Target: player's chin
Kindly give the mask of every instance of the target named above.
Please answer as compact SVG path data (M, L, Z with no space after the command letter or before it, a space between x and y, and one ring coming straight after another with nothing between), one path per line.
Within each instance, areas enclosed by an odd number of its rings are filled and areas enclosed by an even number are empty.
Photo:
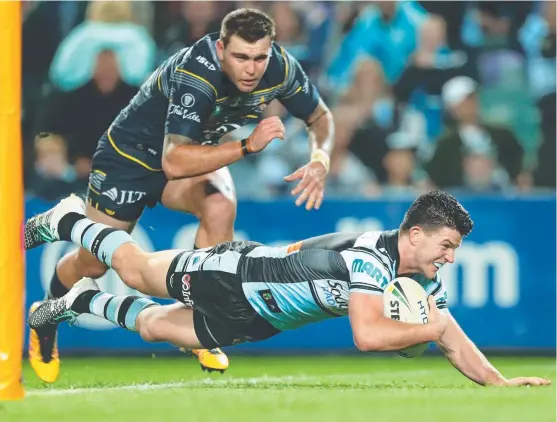
M433 279L437 273L439 269L432 263L431 263L424 269L423 274L429 279Z
M236 85L238 89L242 92L252 92L257 86L259 81L256 79L252 79L254 80L240 80Z

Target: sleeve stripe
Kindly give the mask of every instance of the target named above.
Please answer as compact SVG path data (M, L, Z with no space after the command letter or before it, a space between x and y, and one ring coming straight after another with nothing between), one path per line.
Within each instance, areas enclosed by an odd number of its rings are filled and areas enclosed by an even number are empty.
M197 89L208 97L212 100L214 97L213 93L209 86L205 85L204 83L197 80L192 77L185 75L175 74L172 79L174 81Z
M217 90L216 89L210 82L203 78L191 72L179 68L175 70L178 72L181 72L191 76L203 82L209 86L214 92L216 97L217 96L218 96Z
M372 256L378 261L382 263L390 274L390 267L394 265L390 258L386 259L385 260L386 256L381 253L380 255L377 250L372 249L368 248L364 248L363 246L354 246L354 247L349 250L351 250L357 252L363 252L368 254Z
M431 296L432 294L433 296L440 292L441 288L442 288L442 284L440 284L431 292Z
M274 90L281 88L284 84L282 82L281 84L273 86L272 87L252 92L251 95L261 94L273 91Z
M383 293L381 292L370 290L359 288L355 288L350 290L350 293L362 293L370 295L380 295Z
M289 61L285 51L284 48L280 47L281 49L281 53L285 62L285 74L284 81L282 85L286 85L287 83L288 78L289 74Z
M350 285L350 289L360 289L374 291L378 292L383 293L383 290L381 288L374 286L362 283L353 283Z
M285 93L282 99L287 99L292 97L299 92L302 88L298 82L296 81L295 85L288 91L290 92ZM294 89L295 87L295 91Z

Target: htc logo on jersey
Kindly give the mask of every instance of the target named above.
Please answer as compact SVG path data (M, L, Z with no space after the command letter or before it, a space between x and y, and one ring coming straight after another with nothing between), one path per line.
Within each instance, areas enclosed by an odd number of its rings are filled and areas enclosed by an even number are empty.
M102 193L102 195L107 197L113 201L117 205L128 204L132 204L140 201L143 197L147 196L145 192L123 190L119 191L115 188L112 188Z

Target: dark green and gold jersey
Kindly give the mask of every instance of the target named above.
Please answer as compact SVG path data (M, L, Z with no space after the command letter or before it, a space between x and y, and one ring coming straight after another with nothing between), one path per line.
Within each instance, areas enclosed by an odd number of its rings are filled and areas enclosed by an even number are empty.
M294 117L306 120L315 109L319 100L319 94L297 61L283 48L273 42L270 60L264 75L255 90L250 93L242 93L231 83L221 69L215 46L219 34L210 34L197 41L193 46L184 49L169 58L152 74L129 104L116 118L108 132L110 142L120 154L135 157L151 169L160 169L164 134L173 133L186 136L204 145L216 145L224 134L248 124L258 122L265 107L274 99L278 99Z

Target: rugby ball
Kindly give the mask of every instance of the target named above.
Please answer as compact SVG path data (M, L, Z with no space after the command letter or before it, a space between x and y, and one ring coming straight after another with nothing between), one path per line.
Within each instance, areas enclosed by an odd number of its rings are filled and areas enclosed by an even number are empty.
M389 318L407 323L416 324L425 324L428 322L429 306L427 301L428 295L421 285L417 282L410 278L404 277L399 277L391 281L384 290L383 299L384 311L384 315ZM422 355L427 348L428 343L423 343L395 352L399 355L406 358L412 358Z

